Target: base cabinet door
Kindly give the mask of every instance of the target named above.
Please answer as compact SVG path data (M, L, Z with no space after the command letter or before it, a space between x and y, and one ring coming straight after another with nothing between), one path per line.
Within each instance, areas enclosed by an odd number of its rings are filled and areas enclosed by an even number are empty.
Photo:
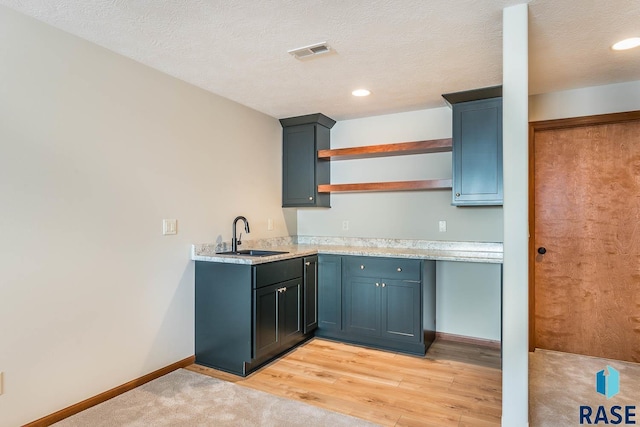
M332 334L342 330L342 257L333 255L320 255L318 258L318 331L322 334Z
M382 293L381 303L382 329L381 336L387 338L409 342L419 343L422 337L421 318L421 308L420 304L421 300L421 283L417 282L393 280L383 280L381 285Z
M359 335L366 335L379 336L381 329L380 302L381 297L380 290L380 283L373 279L367 278L354 277L347 280L345 284L344 291L345 330L349 333Z
M260 288L255 291L255 328L254 359L259 359L280 353L287 347L300 341L303 335L302 318L302 280L300 278Z
M275 352L280 345L279 332L280 290L280 284L270 286L261 288L255 290L255 314L254 351L253 358L256 359L266 356Z
M318 328L318 256L304 257L304 275L303 279L304 287L304 295L303 318L304 316L303 332L306 334Z
M303 293L302 280L298 279L285 283L280 287L279 298L279 334L282 347L288 346L299 341L303 334L303 319L302 314L303 298Z

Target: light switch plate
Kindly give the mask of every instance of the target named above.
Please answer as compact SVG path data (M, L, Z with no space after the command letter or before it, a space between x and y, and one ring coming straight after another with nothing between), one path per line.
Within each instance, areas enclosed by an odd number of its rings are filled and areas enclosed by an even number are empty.
M4 394L3 393L3 372L0 372L0 395Z
M272 218L268 218L267 223L267 229L268 231L272 231L274 229L273 220Z
M342 223L342 230L346 231L349 230L349 221L347 220L343 220Z
M439 223L439 232L446 232L447 230L447 225L446 221L442 220L440 220Z
M177 234L177 220L175 219L163 219L163 235L173 235Z

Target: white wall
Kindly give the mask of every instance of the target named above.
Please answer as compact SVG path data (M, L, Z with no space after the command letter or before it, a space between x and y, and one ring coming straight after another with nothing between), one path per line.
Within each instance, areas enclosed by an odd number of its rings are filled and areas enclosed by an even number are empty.
M331 194L331 209L300 209L298 213L298 234L303 235L344 236L466 241L502 241L502 207L458 208L451 205L451 190L436 190L431 191L336 193ZM444 138L452 137L452 114L449 108L440 108L341 121L335 124L331 132L331 148L339 148ZM332 183L372 182L451 178L451 152L416 155L335 161L331 162ZM447 220L447 233L438 232L438 220ZM342 224L344 220L349 220L349 231L343 231Z
M503 309L502 364L502 427L522 427L528 425L528 207L528 5L521 4L503 9L503 128L504 218Z
M288 235L281 206L281 127L275 119L206 92L0 6L0 266L0 371L4 372L4 393L0 398L0 427L21 425L194 354L193 267L189 253L191 243L230 239L232 218L244 213L251 222L253 238ZM161 236L162 218L178 218L178 235ZM266 232L266 220L274 218L275 231Z
M544 94L534 95L529 98L529 121L547 120L604 114L640 110L640 81L590 87Z
M502 207L451 207L451 190L425 191L352 193L334 193L331 197L331 209L299 209L298 214L298 235L369 237L464 241L502 241ZM437 300L436 329L440 332L500 341L500 299L499 276L500 266L469 263L443 262L437 266ZM331 147L336 148L446 138L452 135L452 111L447 107L341 121L331 131ZM451 178L451 152L418 155L335 161L331 163L332 183L394 181L445 178ZM476 304L473 310L469 310L478 294L487 300L485 305ZM447 232L438 232L438 220L447 220ZM342 230L343 220L349 221L349 231Z

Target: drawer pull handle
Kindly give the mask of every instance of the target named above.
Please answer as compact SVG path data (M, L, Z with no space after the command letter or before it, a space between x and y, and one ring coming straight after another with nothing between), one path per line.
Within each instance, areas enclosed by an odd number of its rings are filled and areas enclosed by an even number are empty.
M382 286L383 288L387 286L386 285L385 283L382 283Z
M402 272L402 268L398 267L397 270L398 272Z
M375 284L377 288L378 287L381 285L378 283Z
M364 270L365 268L364 264L363 266L362 264L360 267L361 270Z

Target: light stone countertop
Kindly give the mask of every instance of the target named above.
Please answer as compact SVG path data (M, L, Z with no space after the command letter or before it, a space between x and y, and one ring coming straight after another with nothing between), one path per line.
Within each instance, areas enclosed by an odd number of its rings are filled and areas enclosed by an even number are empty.
M503 260L503 243L430 241L390 239L373 239L318 237L298 236L300 237L269 239L245 242L240 249L264 249L276 251L283 251L288 253L260 257L236 255L220 255L215 253L228 250L227 246L223 244L202 244L192 245L192 260L201 261L253 265L318 254L365 256L418 259L445 261L472 262L501 264Z

